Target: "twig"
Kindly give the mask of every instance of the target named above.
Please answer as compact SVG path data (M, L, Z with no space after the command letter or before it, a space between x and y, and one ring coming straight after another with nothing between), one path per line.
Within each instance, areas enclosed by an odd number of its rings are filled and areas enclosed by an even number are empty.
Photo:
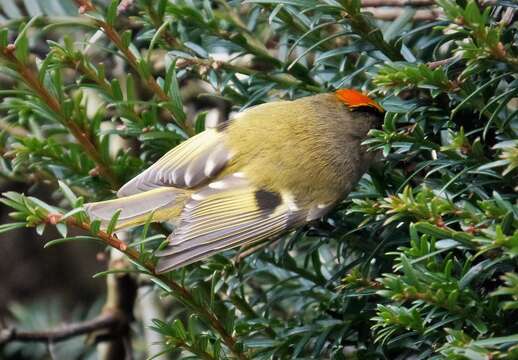
M126 320L117 313L113 312L106 312L93 319L81 322L67 324L59 328L40 331L22 331L15 328L8 328L0 331L0 346L4 345L10 342L57 342L66 340L73 337L89 334L102 329L110 329L115 330Z
M104 77L99 76L95 70L91 68L91 65L84 59L77 60L71 59L66 56L62 58L63 62L68 65L79 73L83 75L88 79L94 82L109 96L116 102L116 96L111 85L109 81ZM133 106L122 106L122 116L132 119L137 122L142 122L141 116L135 110Z
M432 62L428 62L426 65L431 69L435 69L444 65L446 65L454 61L459 59L459 57L458 55L448 58Z
M378 19L387 21L391 21L396 19L404 13L405 9L403 8L382 8L384 9L373 7L366 7L362 10L372 13L373 16ZM416 10L416 11L412 18L415 21L426 21L435 20L443 14L442 10L435 8L430 9L422 10Z
M179 41L171 34L167 31L163 31L161 34L162 38L166 41L167 45L173 48L184 50L189 50ZM162 22L154 8L152 3L146 3L145 7L148 13L149 13L150 19L154 26L157 31L162 26Z
M315 93L321 92L321 88L320 86L308 84L304 81L298 79L291 74L273 75L263 71L258 71L242 66L235 65L230 63L217 60L195 58L194 53L192 58L183 60L183 64L187 64L189 63L211 67L215 69L221 68L250 76L254 76L263 78L284 86L298 86L310 92ZM192 52L170 34L166 31L162 31L161 35L168 46L192 53ZM156 13L151 5L147 7L154 26L157 30L161 25ZM236 14L231 14L230 16L236 23L236 25L249 33L246 27L242 23ZM221 37L228 38L228 35L221 32ZM265 49L262 54L263 56L268 53ZM227 3L223 2L219 3L223 5ZM177 66L181 66L178 62Z
M233 33L225 31L221 29L215 29L217 36L221 38L234 43L239 46L243 47L246 51L258 58L263 59L286 72L295 78L314 87L319 88L320 84L311 76L308 69L300 64L297 63L290 67L284 68L284 63L276 57L271 55L268 49L264 44L264 42L256 37L256 34L247 30L240 33L247 41L242 42L236 42L236 37ZM228 17L228 20L232 22L237 28L242 29L242 22L238 21L239 17L238 13Z

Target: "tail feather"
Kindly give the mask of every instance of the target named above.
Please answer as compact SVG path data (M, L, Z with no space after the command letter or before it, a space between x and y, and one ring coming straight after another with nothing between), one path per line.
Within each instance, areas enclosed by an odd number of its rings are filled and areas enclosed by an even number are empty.
M141 225L147 222L151 214L153 214L151 221L156 222L167 221L179 216L188 196L188 191L169 187L163 187L117 199L93 203L86 204L85 209L87 213L92 220L100 220L103 227L107 226L115 213L121 209L116 227L117 231L119 229Z

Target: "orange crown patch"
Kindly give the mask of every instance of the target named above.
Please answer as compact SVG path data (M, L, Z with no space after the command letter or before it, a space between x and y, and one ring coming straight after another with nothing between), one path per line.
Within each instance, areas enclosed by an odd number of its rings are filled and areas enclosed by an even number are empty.
M364 107L371 107L382 113L385 111L378 103L361 92L351 89L338 89L335 93L339 100L346 104L350 108L352 109Z

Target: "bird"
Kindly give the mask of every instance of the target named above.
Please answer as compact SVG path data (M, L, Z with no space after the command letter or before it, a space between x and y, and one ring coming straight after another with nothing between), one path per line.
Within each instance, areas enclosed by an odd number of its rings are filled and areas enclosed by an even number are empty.
M158 259L156 273L171 271L204 259L214 254L237 247L245 247L275 239L286 233L325 216L351 191L375 159L376 154L362 144L370 129L381 128L385 111L377 102L362 92L354 89L340 89L333 92L317 94L293 100L279 100L258 105L239 112L229 120L221 123L206 122L205 130L181 143L119 189L116 199L86 204L85 209L90 219L99 220L105 227L118 211L116 230L154 222L172 222L175 230L168 236L166 247L156 252Z

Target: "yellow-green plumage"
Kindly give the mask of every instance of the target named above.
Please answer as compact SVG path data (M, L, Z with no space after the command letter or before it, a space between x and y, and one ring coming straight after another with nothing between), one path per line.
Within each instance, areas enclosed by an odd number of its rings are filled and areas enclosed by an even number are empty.
M121 209L118 228L145 223L153 211L153 221L176 221L177 226L170 238L170 246L160 253L159 270L164 271L183 266L229 248L249 244L272 237L324 215L342 198L348 193L367 169L373 157L361 144L369 129L379 124L380 114L369 110L369 105L352 108L335 94L322 94L291 101L280 101L260 105L238 114L230 123L209 129L181 144L119 190L119 199L85 205L92 218L100 219L106 223L117 209Z
M224 141L237 152L229 167L229 171L244 171L254 185L278 191L282 190L289 191L300 201L305 202L322 203L336 201L338 196L347 191L366 170L365 166L358 167L359 162L368 165L373 154L359 150L367 132L373 126L374 116L370 114L362 114L358 117L352 112L332 94L323 94L292 101L283 101L256 106L246 112L228 127L228 134Z

